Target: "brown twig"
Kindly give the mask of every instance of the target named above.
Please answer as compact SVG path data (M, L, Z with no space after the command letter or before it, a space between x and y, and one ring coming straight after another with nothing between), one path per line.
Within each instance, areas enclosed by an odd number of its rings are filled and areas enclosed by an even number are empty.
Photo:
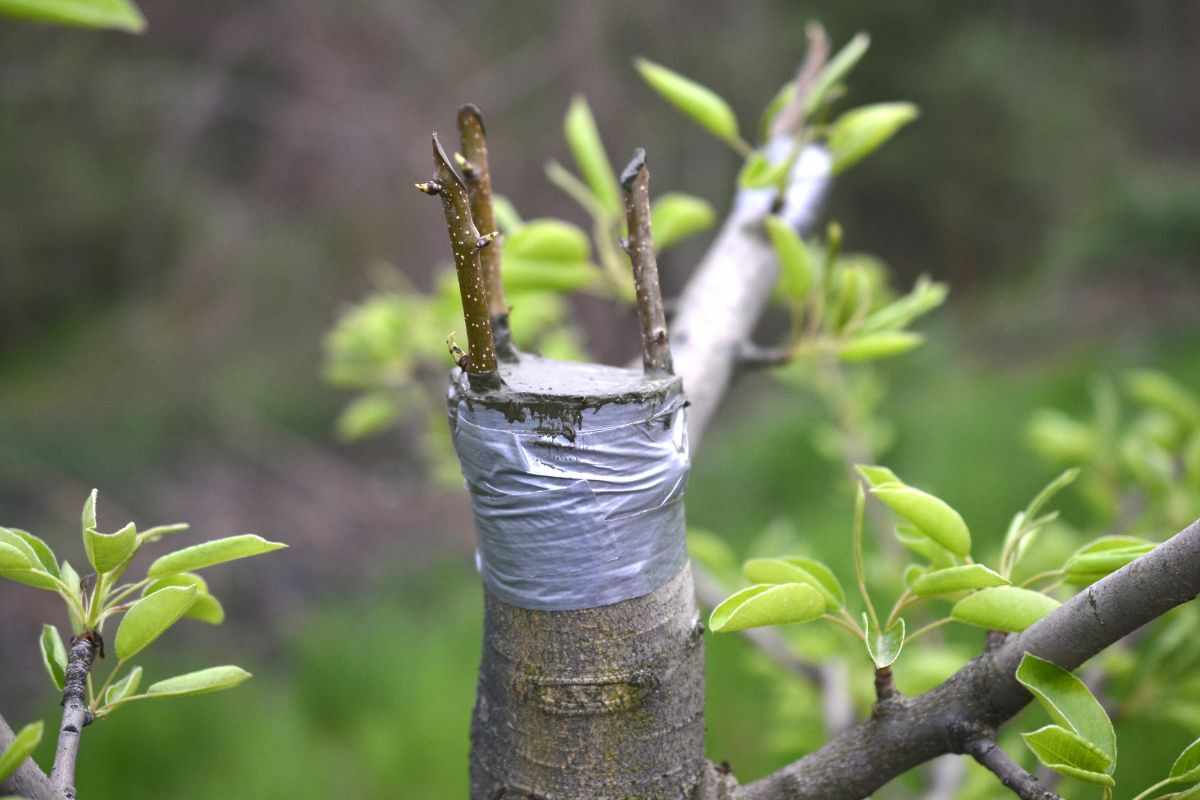
M466 104L459 109L457 118L463 157L462 168L468 191L471 211L474 223L482 235L498 233L494 215L488 147L484 122L479 108L472 104ZM480 259L488 300L488 306L494 325L498 319L506 320L508 310L505 300L501 277L501 248L494 245L480 251Z
M50 776L51 783L69 799L75 798L74 784L76 765L83 728L92 721L87 702L87 679L98 651L102 650L102 643L98 633L87 632L72 639L66 669L62 703L63 709L62 722L59 732L55 757Z
M619 179L624 192L624 200L629 238L625 248L632 264L641 332L644 370L648 373L674 374L651 226L649 191L649 176L644 149L638 148Z
M1000 780L1002 784L1016 794L1022 800L1062 800L1059 796L1039 783L1037 779L1018 764L989 737L979 737L968 742L965 749L976 761L994 773Z
M808 95L815 81L827 62L830 51L830 40L822 25L816 22L810 22L806 27L806 35L808 42L805 59L798 72L794 83L795 87L791 101L777 115L771 127L771 138L789 136L797 133L803 122Z
M464 360L464 368L474 387L485 389L498 386L497 362L489 309L488 292L483 277L479 252L495 238L495 233L482 237L474 224L466 185L453 168L434 132L432 141L435 175L430 181L416 185L417 189L427 194L441 197L457 272L470 350Z

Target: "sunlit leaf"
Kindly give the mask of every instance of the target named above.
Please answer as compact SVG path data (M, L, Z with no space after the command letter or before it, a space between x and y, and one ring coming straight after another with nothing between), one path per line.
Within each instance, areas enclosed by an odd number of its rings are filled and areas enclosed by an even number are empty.
M743 572L747 579L756 584L770 584L801 583L806 584L819 591L825 597L828 610L835 610L845 605L845 593L836 576L827 566L816 560L800 557L771 558L752 559L746 562L743 568Z
M23 540L33 551L42 569L55 577L59 577L60 573L55 554L46 542L37 536L22 530L14 528L8 528L9 532Z
M191 527L186 523L175 523L171 524L155 526L138 534L138 545L156 543L166 536L188 531Z
M905 331L887 331L878 333L857 336L843 343L838 350L838 356L844 361L853 363L869 361L901 355L915 349L924 343L925 339L921 334Z
M0 16L8 16L29 20L87 27L116 29L134 33L144 31L145 19L135 5L127 0L0 0Z
M779 217L772 215L765 218L765 226L780 267L779 288L784 297L794 303L804 302L812 287L820 281L819 262L813 258L808 248L793 227Z
M898 619L892 626L882 632L876 630L871 626L868 614L864 612L862 616L863 620L863 628L866 634L865 642L868 653L877 669L881 669L891 666L898 658L903 648L906 636L906 624L903 618Z
M898 515L911 523L923 533L953 553L960 556L969 555L971 548L971 539L969 529L960 514L942 499L923 491L906 485L885 484L872 488L872 493Z
M710 203L701 198L684 193L672 192L656 198L651 209L651 219L653 240L656 248L660 252L689 237L709 229L715 221L715 212Z
M891 484L904 485L900 479L893 471L886 467L877 465L856 465L855 469L868 484L871 488L887 484Z
M744 189L754 189L771 187L780 185L786 175L790 170L794 162L789 158L772 163L762 151L755 151L746 160L738 175L738 186Z
M814 82L805 99L806 118L818 110L825 101L833 88L843 81L848 74L858 63L869 48L870 40L869 35L860 32L847 42L826 64Z
M580 172L601 207L616 217L620 214L621 204L617 180L607 155L589 105L582 96L575 96L570 105L564 121L564 131L567 141Z
M118 658L123 661L130 659L148 646L179 620L193 606L198 590L193 586L185 587L169 587L144 597L135 603L123 617L115 637L115 648Z
M1200 781L1200 738L1187 746L1173 764L1168 777L1177 781Z
M104 702L110 705L116 704L135 693L139 687L143 674L143 669L139 666L133 668L125 677L115 683L106 690Z
M912 584L912 591L921 597L941 595L1005 585L1009 583L1005 578L982 564L977 563L928 572Z
M1155 545L1148 543L1075 555L1063 565L1063 571L1068 582L1074 585L1088 585L1131 563L1154 549Z
M1033 732L1021 734L1026 744L1042 764L1049 768L1089 782L1104 785L1114 785L1109 773L1113 765L1112 760L1098 747L1071 731L1058 725L1048 725ZM1063 766L1070 768L1069 772L1062 770Z
M752 586L735 593L717 606L710 615L709 628L715 632L731 632L756 627L808 622L820 618L826 609L826 598L810 585L797 583Z
M137 532L135 524L131 522L115 533L105 534L91 528L84 532L84 544L89 561L99 575L117 569L131 557L137 548Z
M145 596L172 586L183 587L195 586L197 593L195 601L184 617L216 625L223 623L225 616L224 609L218 600L210 594L207 583L200 575L188 572L170 575L153 581L142 591Z
M854 109L843 114L833 122L828 140L828 147L833 158L832 173L836 175L866 157L889 139L904 126L917 118L918 112L914 104L902 102L894 102L870 105Z
M1112 723L1104 709L1081 679L1054 663L1026 652L1016 673L1016 679L1037 698L1052 719L1090 742L1106 758L1108 767L1116 762L1116 738ZM1105 769L1067 760L1066 763L1086 769Z
M739 138L737 119L727 102L710 89L665 67L645 59L637 59L635 64L643 79L665 99L704 128L726 142L736 142Z
M1148 370L1131 372L1126 379L1126 385L1135 399L1145 405L1165 411L1183 423L1193 428L1200 427L1200 400L1190 392L1170 377L1162 373Z
M38 641L44 666L53 684L58 691L62 691L65 683L65 674L67 663L67 654L65 646L56 627L45 623Z
M5 750L0 755L0 782L2 782L14 773L31 755L42 739L44 726L40 721L25 726L18 732Z
M864 320L859 330L863 333L874 333L902 329L921 316L938 307L945 301L948 291L946 284L933 282L926 276L921 276L908 294L901 298L870 313Z
M179 550L161 557L151 564L147 572L147 577L156 578L181 572L190 572L222 563L263 554L285 548L286 544L268 541L255 534L246 534L237 536L214 540Z
M1030 590L1011 586L998 586L981 590L969 595L956 603L951 612L951 616L958 621L984 628L1012 632L1021 632L1060 606L1059 602L1044 594Z
M181 675L155 683L147 689L146 695L152 697L170 697L206 694L236 687L253 676L250 673L236 666L219 666Z

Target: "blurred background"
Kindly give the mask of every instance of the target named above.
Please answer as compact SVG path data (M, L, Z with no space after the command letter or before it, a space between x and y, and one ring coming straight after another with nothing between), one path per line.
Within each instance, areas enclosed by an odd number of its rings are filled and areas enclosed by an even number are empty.
M739 160L652 95L631 67L637 54L673 67L722 93L744 121L753 120L802 59L806 21L821 19L838 45L860 29L872 33L872 50L851 78L853 103L909 98L922 108L921 120L835 185L828 212L845 226L847 246L885 258L902 288L923 272L951 284L950 303L923 326L931 345L882 369L889 390L877 413L891 426L886 460L904 477L953 501L988 546L1055 468L1032 454L1023 431L1039 406L1086 412L1093 378L1153 366L1200 390L1200 92L1200 5L1186 2L783 2L435 2L431 0L272 0L144 3L149 29L142 37L6 23L0 29L0 523L33 530L77 563L79 505L98 485L102 526L187 520L198 538L254 531L293 545L282 556L236 564L211 578L232 622L174 630L151 670L157 677L214 663L240 662L258 676L237 693L127 709L85 737L79 782L89 797L463 797L482 599L471 561L473 534L465 492L432 480L417 421L356 445L337 440L333 423L349 395L322 382L322 340L347 306L370 292L378 263L389 262L425 290L448 251L437 205L411 188L430 174L429 131L452 133L458 104L473 100L487 115L494 185L530 217L552 214L586 223L543 176L547 158L569 161L561 118L574 93L587 95L614 163L645 145L658 189L687 191L728 209ZM848 568L846 473L817 446L825 415L818 403L764 375L740 381L697 458L689 494L689 522L718 534L738 556L786 540ZM710 755L750 779L820 743L821 731L787 712L812 701L733 637L710 641ZM62 622L56 598L0 583L0 707L13 724L57 711L34 644L43 621ZM590 353L617 364L635 353L634 326L608 302L585 298L572 306ZM1200 728L1200 717L1122 727L1132 750L1150 728L1171 747L1129 763L1132 789L1155 779ZM662 260L668 294L681 286L710 238L700 237ZM1091 512L1080 502L1065 511L1083 529ZM964 660L981 637L962 633Z

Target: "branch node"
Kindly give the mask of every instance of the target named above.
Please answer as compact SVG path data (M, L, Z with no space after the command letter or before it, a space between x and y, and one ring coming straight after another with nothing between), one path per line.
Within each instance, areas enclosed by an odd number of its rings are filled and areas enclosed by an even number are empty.
M428 181L414 184L415 188L425 194L432 196L437 196L441 194L443 189L440 183L435 180Z

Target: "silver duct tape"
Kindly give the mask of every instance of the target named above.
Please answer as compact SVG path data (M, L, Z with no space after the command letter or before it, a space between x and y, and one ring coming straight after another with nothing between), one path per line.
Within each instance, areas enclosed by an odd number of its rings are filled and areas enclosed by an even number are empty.
M649 594L675 576L687 561L683 496L690 466L684 398L677 389L650 401L609 403L580 411L566 423L530 415L513 422L500 411L451 394L450 407L453 440L471 496L478 535L477 562L487 589L502 601L519 607L542 610L572 610L607 605Z

